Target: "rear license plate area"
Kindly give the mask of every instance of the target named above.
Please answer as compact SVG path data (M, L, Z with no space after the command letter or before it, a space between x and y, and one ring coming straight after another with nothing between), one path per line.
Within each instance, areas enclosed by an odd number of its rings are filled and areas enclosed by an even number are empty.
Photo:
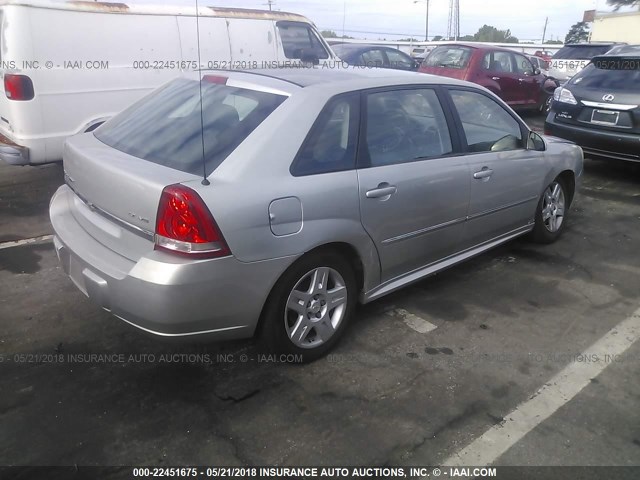
M592 111L591 123L603 125L610 125L614 126L618 124L619 116L619 112L606 110L600 110L596 109Z

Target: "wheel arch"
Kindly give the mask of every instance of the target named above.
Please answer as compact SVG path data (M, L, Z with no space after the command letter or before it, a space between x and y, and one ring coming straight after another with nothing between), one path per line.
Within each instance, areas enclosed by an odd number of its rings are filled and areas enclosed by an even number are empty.
M365 289L366 279L366 266L360 253L355 246L347 242L337 241L319 245L301 255L284 270L272 286L262 306L260 315L254 332L254 336L259 336L264 325L264 319L266 307L273 298L274 293L278 286L282 277L291 269L295 267L301 261L311 256L324 252L331 252L340 255L343 259L347 261L352 268L356 279L356 283L359 297Z
M570 170L564 170L556 177L561 179L564 183L567 188L568 202L570 206L573 201L575 194L576 185L575 176L574 172Z

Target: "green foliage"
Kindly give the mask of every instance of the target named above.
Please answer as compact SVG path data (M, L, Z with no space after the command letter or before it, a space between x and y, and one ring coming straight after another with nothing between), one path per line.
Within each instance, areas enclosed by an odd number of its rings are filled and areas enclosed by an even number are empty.
M587 23L582 21L578 22L571 27L568 33L565 38L565 43L577 43L584 42L588 41L589 37L589 27Z
M336 38L349 39L354 39L354 37L349 36L345 35L339 36L335 31L331 30L323 30L320 32L323 38L328 39Z
M439 35L437 35L432 38L432 41L440 41L444 40L443 36Z
M473 37L473 40L479 42L509 43L518 43L518 39L511 35L510 29L504 30L499 30L495 27L484 24Z
M617 10L622 7L629 6L633 6L640 5L640 0L607 0L607 4L616 8L614 9Z

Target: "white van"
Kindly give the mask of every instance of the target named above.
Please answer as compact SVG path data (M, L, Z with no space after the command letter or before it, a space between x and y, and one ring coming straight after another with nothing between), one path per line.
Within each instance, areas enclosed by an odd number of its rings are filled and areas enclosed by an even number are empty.
M196 18L196 7L133 5L87 1L0 0L0 72L4 85L4 94L0 94L0 159L12 164L38 164L61 160L64 140L68 136L91 130L153 89L177 76L195 74L199 68L236 69L335 60L334 55L313 24L306 17L289 13L229 8L200 7Z

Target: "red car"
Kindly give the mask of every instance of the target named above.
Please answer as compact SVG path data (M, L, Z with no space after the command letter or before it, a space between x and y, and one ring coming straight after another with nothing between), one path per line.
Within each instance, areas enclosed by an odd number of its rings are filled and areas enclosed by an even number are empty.
M472 82L484 86L499 96L514 109L537 109L544 111L548 100L552 95L556 85L537 69L526 56L508 49L490 46L482 46L475 44L456 43L437 46L425 59L419 70L420 72L455 78Z

